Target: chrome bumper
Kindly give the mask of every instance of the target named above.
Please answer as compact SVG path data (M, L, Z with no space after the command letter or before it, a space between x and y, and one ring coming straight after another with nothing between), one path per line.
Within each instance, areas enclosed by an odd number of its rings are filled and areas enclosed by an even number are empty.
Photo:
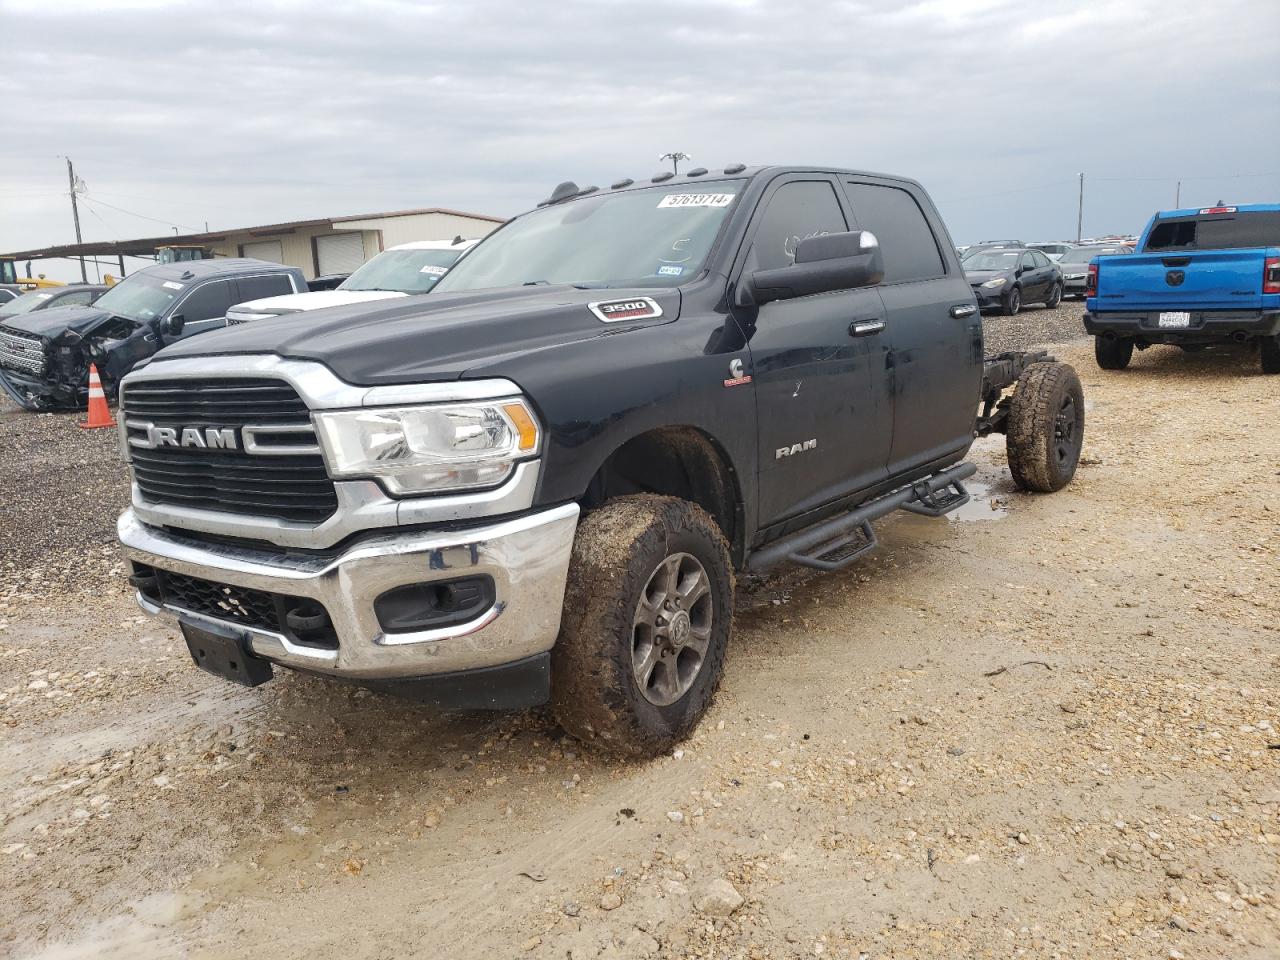
M506 664L551 650L558 633L569 560L580 509L574 503L518 518L459 531L427 531L374 534L335 555L309 557L187 539L144 524L130 508L118 520L118 535L127 557L150 567L236 586L314 599L324 605L337 631L338 650L297 645L280 633L229 623L246 634L253 653L284 666L354 678L374 680L421 677ZM492 607L469 622L439 629L407 633L384 634L373 609L375 599L396 586L484 574L493 577L496 600ZM146 612L208 622L208 616L154 603L139 593L136 599Z

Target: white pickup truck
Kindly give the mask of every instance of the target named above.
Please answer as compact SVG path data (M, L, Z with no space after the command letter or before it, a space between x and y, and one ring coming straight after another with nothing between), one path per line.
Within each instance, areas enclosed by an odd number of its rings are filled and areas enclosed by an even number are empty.
M427 293L459 258L480 240L458 238L452 241L416 241L395 246L370 259L333 290L281 295L249 301L232 307L226 314L227 326L283 315L337 306Z

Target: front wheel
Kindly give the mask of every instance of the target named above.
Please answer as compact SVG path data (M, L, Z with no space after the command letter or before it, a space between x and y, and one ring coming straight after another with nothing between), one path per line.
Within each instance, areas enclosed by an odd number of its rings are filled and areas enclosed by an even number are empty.
M1015 286L1006 295L1002 303L1002 313L1007 316L1012 316L1018 314L1021 308L1021 296L1020 289Z
M1280 374L1280 334L1267 337L1260 337L1260 346L1261 366L1263 374Z
M721 678L733 613L734 579L727 542L715 521L697 505L672 497L643 495L617 498L585 517L575 538L560 634L552 653L552 705L558 721L572 736L608 752L631 756L655 756L688 736L708 707Z
M1095 339L1095 356L1098 366L1103 369L1112 370L1123 370L1129 365L1134 348L1132 339L1118 337L1110 339L1098 335Z
M1063 291L1061 283L1055 283L1052 288L1049 297L1045 302L1046 309L1056 309L1060 304L1063 298Z
M1008 461L1014 481L1021 489L1039 492L1054 492L1065 486L1072 478L1077 467L1083 442L1085 413L1082 387L1075 371L1070 365L1060 362L1040 362L1028 366L1016 384L1010 407L1006 440Z

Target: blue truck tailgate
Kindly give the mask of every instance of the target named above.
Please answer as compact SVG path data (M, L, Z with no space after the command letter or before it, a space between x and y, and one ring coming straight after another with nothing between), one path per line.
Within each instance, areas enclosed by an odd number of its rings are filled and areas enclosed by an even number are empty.
M1265 260L1280 254L1276 248L1260 248L1189 251L1169 251L1097 258L1097 294L1090 307L1099 311L1120 310L1255 310L1263 308L1263 281Z

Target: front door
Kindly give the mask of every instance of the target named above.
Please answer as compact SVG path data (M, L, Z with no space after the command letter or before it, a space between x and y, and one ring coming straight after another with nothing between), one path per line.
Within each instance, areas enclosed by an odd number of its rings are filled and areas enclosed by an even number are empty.
M877 288L863 288L771 302L738 318L748 336L756 396L759 457L759 527L767 528L885 479L892 420L885 367L885 345L879 336L886 317ZM784 178L774 184L758 210L748 236L744 272L792 265L797 243L804 238L849 230L848 220L834 180L817 175Z

